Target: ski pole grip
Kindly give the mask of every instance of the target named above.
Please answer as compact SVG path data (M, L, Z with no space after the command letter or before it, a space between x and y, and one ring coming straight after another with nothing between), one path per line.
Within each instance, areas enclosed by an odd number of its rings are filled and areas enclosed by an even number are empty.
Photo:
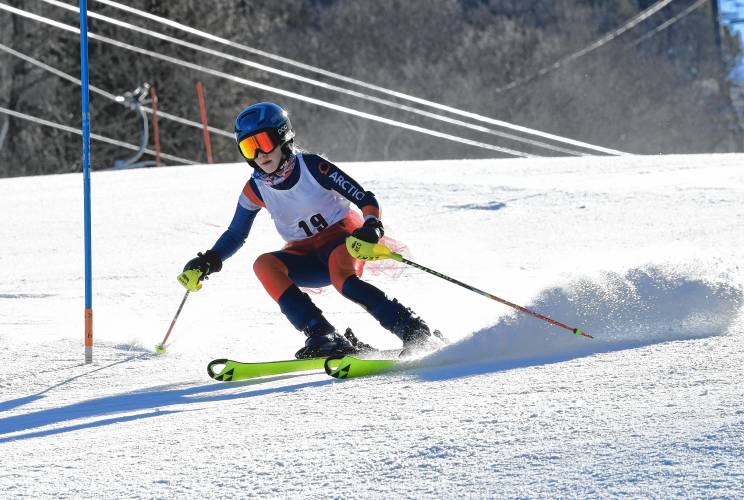
M356 238L353 236L346 237L346 248L350 255L357 259L367 261L375 261L377 260L392 259L402 263L402 256L393 252L386 246L382 244L369 242Z

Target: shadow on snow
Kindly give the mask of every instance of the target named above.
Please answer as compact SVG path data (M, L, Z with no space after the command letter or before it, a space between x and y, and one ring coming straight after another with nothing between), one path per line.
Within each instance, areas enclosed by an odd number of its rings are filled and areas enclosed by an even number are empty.
M213 383L182 389L150 390L104 397L81 402L61 407L38 411L0 419L0 435L41 428L46 426L63 423L75 420L121 414L125 415L51 429L0 438L0 443L59 434L71 431L160 416L191 410L162 410L148 411L164 406L179 406L211 402L235 400L280 393L291 393L306 387L320 386L332 383L332 379L290 385L237 393L221 394L221 392L234 390L241 387L248 387L268 382L294 378L308 373L265 378L249 381L226 384L222 383ZM39 399L42 394L38 394L24 399ZM125 414L138 411L147 411L134 415ZM194 398L201 395L207 396Z

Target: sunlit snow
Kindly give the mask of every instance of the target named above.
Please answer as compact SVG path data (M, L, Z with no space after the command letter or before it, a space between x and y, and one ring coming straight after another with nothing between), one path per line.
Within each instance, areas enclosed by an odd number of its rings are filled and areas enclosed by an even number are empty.
M267 213L259 215L245 247L188 300L175 327L167 355L157 357L152 349L164 336L184 292L175 278L187 260L210 247L226 227L249 171L243 163L93 173L94 364L83 364L83 279L82 175L0 179L0 194L0 490L6 498L50 496L62 498L269 497L396 498L628 496L741 497L744 492L744 315L742 311L744 240L744 155L669 156L367 163L340 165L380 199L387 232L409 248L411 260L594 335L594 340L579 337L418 270L408 268L397 278L368 269L365 277L443 331L454 343L422 360L415 370L341 382L318 372L227 384L209 380L205 365L215 357L251 361L290 359L304 338L289 325L253 274L252 263L259 254L282 246ZM385 349L400 343L362 310L329 289L311 296L339 329L350 326L363 341Z

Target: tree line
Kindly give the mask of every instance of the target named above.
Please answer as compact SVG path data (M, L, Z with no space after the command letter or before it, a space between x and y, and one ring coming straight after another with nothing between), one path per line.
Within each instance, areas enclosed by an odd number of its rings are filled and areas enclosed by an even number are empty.
M731 100L728 75L741 50L736 37L718 29L711 1L670 27L635 45L634 41L692 5L693 0L676 1L634 29L589 54L534 79L526 78L597 40L655 2L646 0L380 0L374 2L334 0L239 0L226 2L127 0L128 5L246 45L387 88L512 123L595 144L639 154L723 152L742 151L744 136ZM119 96L146 82L158 89L158 109L199 122L196 83L203 82L210 126L232 131L234 116L248 103L271 99L289 109L299 145L339 161L485 158L502 156L495 152L407 131L266 92L91 40L89 48L91 84ZM90 19L89 31L238 76L393 119L543 156L559 154L320 89ZM81 171L81 137L0 113L0 177ZM0 106L79 129L81 121L80 87L4 52L0 52ZM79 78L80 71L78 36L0 11L0 43ZM117 103L91 95L91 132L135 144L140 128L135 113ZM205 163L206 159L201 131L172 121L159 120L161 151ZM271 66L286 66L191 36L91 0L89 10ZM36 0L5 0L7 4L76 26L78 15ZM90 159L94 169L108 168L132 152L93 140ZM212 134L214 162L241 161L233 139ZM506 91L503 87L520 80L527 81ZM308 75L341 86L322 76Z

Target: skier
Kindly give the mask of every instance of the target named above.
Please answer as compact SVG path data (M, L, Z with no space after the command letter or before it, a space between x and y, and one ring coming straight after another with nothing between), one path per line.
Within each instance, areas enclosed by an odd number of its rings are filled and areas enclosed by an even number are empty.
M275 103L262 102L246 107L235 119L235 136L240 152L254 171L241 193L232 222L213 247L188 262L178 280L188 290L196 291L202 287L202 280L221 269L224 261L235 253L245 242L257 213L264 207L268 210L280 235L287 243L281 250L259 255L253 267L258 279L294 327L306 335L305 345L294 354L298 359L360 352L373 349L356 338L349 328L343 336L327 321L322 312L299 287L323 287L330 284L346 298L362 306L385 328L400 338L406 347L428 343L431 333L425 322L395 299L388 298L382 291L358 278L364 263L353 258L344 246L348 235L375 244L384 234L379 205L373 192L367 191L335 165L318 155L297 150L294 145L294 133L287 112ZM350 207L350 202L360 209L361 215Z

